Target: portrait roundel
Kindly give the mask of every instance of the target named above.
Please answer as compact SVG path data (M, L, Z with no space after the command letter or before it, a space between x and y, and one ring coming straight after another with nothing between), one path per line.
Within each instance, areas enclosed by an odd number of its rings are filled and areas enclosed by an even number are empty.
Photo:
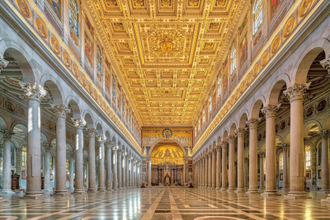
M306 110L305 115L307 118L308 118L312 116L314 112L314 108L312 107L310 107Z
M172 137L172 133L171 129L167 128L166 128L162 131L162 135L164 139L165 137L167 139Z
M8 100L7 100L5 104L6 107L9 112L14 112L16 108L14 103L12 101Z
M21 107L18 109L18 113L20 117L25 118L26 116L26 112L25 108Z
M36 27L39 34L43 39L47 39L47 30L45 25L43 21L39 18L37 18L36 21Z
M31 12L28 4L26 0L17 0L16 2L18 7L21 12L27 19L31 18Z
M317 106L317 111L321 112L322 111L325 109L327 103L326 100L323 100L319 102Z

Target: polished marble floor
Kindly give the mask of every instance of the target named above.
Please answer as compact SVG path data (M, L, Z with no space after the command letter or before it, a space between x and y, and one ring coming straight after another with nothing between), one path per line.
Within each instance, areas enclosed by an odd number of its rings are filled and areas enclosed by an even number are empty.
M3 202L0 202L0 220L5 219L71 219L82 219L84 220L101 219L164 220L178 219L191 220L195 220L206 219L210 220L251 219L265 219L269 220L278 219L330 219L330 203L321 203L321 199L327 196L315 192L312 193L313 199L305 200L284 200L282 196L274 197L266 199L256 195L249 196L244 194L238 194L197 188L193 189L185 188L165 188L155 187L153 188L135 189L115 191L100 193L87 193L83 195L73 195L65 197L61 196L48 196L44 199L39 201L35 201L20 199L18 195L10 196L3 196Z

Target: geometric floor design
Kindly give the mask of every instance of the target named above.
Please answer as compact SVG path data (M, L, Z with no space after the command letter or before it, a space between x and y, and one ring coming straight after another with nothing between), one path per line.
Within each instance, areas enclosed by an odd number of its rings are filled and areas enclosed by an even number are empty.
M43 200L35 201L20 199L18 195L10 196L3 196L5 201L0 203L0 219L41 219L45 220L76 219L88 220L99 219L112 219L117 220L121 219L144 220L199 220L203 219L208 220L218 220L222 219L226 220L241 219L265 219L269 220L282 219L309 219L313 220L330 219L330 203L321 203L321 199L327 197L326 195L312 192L313 199L303 200L286 200L281 196L270 198L264 198L257 195L249 195L224 192L197 188L193 189L176 187L155 187L153 188L135 189L115 191L100 193L87 193L83 195L73 195L65 197L57 196L48 196Z

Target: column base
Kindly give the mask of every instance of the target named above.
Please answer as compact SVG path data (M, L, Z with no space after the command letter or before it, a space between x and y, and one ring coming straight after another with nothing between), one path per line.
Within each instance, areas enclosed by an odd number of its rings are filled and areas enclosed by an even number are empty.
M15 194L15 192L10 189L2 189L1 194L7 194L5 195Z
M330 192L330 190L323 190L325 191L321 190L323 191L319 191L318 194L329 194Z
M250 190L247 192L245 193L248 195L253 195L260 194L260 193L257 189L255 190Z
M105 192L106 191L106 187L101 187L97 190L100 192Z
M245 189L243 188L237 188L235 191L235 193L245 193Z
M92 192L93 193L97 192L97 189L95 188L91 189L88 189L88 192Z
M87 192L83 189L75 189L73 193L74 194L84 194Z
M29 194L22 197L18 197L21 199L34 200L42 200L46 198L47 197L43 194Z
M109 187L105 190L110 191L114 190L110 187Z
M216 190L220 190L221 188L220 187L216 187Z
M121 188L120 186L119 190L123 190L122 186Z
M234 192L236 190L233 188L229 188L228 187L227 192Z
M330 198L330 194L328 195L329 197L326 198L328 199L322 199L321 202L326 202L330 203ZM1 200L1 196L0 198Z
M268 197L281 196L281 195L276 192L278 191L266 191L263 193L261 193L261 196L264 197Z
M51 195L58 196L66 196L71 195L71 193L67 191L55 191L55 193Z
M296 191L290 191L286 196L285 194L284 199L312 199L312 197L307 195L307 193L303 191L304 192L299 191L295 192Z
M224 192L228 190L225 188L221 188L220 192L221 191Z

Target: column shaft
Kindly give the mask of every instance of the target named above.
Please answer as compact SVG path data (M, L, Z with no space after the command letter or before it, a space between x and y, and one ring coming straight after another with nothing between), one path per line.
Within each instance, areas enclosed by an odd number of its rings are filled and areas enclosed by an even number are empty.
M83 128L86 124L85 120L81 118L79 119L72 119L74 126L75 124L76 130L76 138L75 157L75 188L74 193L80 194L85 193L84 186L84 172L83 147L84 142L83 133Z
M252 119L250 120L249 121L250 137L249 142L250 140L249 147L249 189L247 193L249 194L258 193L258 187L257 170L258 172L257 165L257 129L259 121L258 119Z
M236 130L238 138L237 148L238 146L238 155L237 166L238 164L237 170L238 174L237 175L238 180L237 181L238 186L237 187L237 191L235 192L242 192L246 191L244 189L244 141L245 129L243 128Z
M222 142L222 187L221 191L226 191L227 187L227 142Z
M229 186L228 191L234 191L235 189L235 182L234 159L234 150L235 136L230 136L228 137L229 141L229 174L228 172L229 180Z

